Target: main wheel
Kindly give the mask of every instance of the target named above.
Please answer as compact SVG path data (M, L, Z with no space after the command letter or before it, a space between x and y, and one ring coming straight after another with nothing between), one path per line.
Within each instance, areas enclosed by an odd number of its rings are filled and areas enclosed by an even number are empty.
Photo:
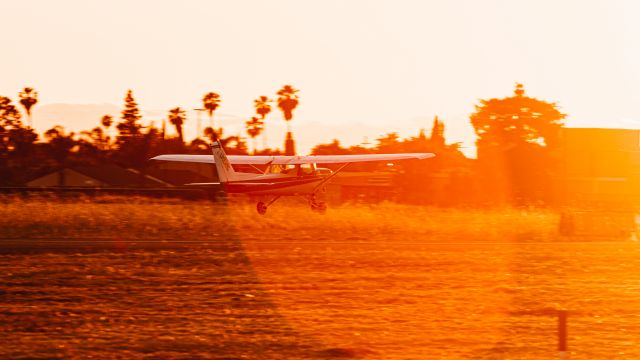
M311 206L312 211L314 211L320 214L325 214L327 209L327 204L324 202L313 202Z
M267 210L267 206L262 202L258 202L256 208L257 212L261 215L262 215L266 214Z

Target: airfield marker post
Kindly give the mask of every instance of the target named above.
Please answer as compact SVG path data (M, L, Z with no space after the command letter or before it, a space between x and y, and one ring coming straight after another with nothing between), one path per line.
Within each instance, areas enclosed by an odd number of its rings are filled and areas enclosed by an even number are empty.
M559 356L560 360L565 360L567 357L567 310L558 310L558 346Z

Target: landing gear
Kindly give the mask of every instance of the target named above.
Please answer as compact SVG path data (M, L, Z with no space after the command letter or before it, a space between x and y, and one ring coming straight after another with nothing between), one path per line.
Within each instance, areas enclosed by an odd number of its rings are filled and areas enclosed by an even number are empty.
M304 196L308 201L311 210L320 214L326 214L327 206L326 202L318 200L315 194L311 195ZM267 203L261 201L256 204L256 209L259 215L265 215L269 206L281 197L277 196Z
M311 210L316 212L320 214L325 214L327 209L327 204L324 202L319 202L316 204L312 204L311 206Z
M314 193L309 199L309 204L311 208L311 210L320 214L325 214L327 209L327 205L326 202L320 201L318 201Z
M274 203L274 202L280 198L280 196L277 196L266 204L265 203L261 201L257 203L256 208L257 212L261 215L265 215L267 211L268 206L269 206Z
M257 211L260 215L262 215L266 214L267 209L267 205L263 202L258 202L256 207Z

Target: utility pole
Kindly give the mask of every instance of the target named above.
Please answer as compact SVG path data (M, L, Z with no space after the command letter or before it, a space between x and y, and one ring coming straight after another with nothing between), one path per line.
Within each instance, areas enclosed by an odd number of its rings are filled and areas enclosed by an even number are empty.
M196 138L200 138L202 136L201 125L201 113L204 111L206 111L206 109L200 108L194 108L193 110L197 112L197 133Z

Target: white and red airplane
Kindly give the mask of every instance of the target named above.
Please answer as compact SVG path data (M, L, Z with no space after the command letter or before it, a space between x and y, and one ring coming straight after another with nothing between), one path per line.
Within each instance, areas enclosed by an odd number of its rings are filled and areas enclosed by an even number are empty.
M267 156L233 155L227 156L218 141L214 141L211 145L213 156L205 155L191 155L181 154L159 155L150 160L198 163L215 163L220 183L200 183L186 184L196 186L221 185L226 193L243 193L268 196L274 197L266 203L261 201L257 203L257 210L259 214L265 214L269 206L282 196L302 196L308 200L312 210L322 213L326 211L326 202L318 201L317 195L324 190L324 185L350 163L363 162L388 162L398 160L433 158L436 154L428 153L372 154L352 155L322 155L300 156ZM235 171L232 165L249 165L259 172L241 172ZM318 168L315 164L343 164L334 171L326 168ZM267 166L265 171L260 170L255 166Z

